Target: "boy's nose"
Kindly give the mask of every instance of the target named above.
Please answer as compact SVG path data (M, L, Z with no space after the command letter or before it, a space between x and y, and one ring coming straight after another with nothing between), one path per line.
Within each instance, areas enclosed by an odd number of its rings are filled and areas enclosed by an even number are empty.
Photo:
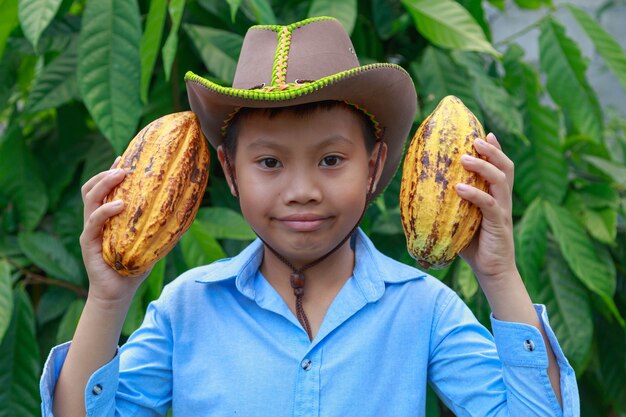
M284 196L285 203L290 204L296 203L299 204L304 204L321 201L322 197L322 191L316 178L308 172L300 172L291 174L286 181Z

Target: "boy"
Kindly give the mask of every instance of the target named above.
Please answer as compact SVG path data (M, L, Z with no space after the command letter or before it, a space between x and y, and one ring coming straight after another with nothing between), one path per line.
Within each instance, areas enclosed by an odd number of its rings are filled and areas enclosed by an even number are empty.
M368 203L382 191L397 169L415 111L416 97L411 78L399 67L387 63L359 67L347 34L335 19L315 18L287 26L255 26L246 35L232 88L220 87L191 73L186 76L192 110L200 117L204 133L215 148L233 194L239 199L243 215L260 238L235 257L190 270L165 288L160 298L149 306L144 323L118 351L120 330L134 292L145 277L123 278L102 262L100 229L107 218L120 212L124 206L101 202L125 174L114 170L96 175L82 187L86 221L80 244L90 281L89 296L72 342L54 348L42 377L43 416L143 416L164 415L170 406L180 416L423 416L427 382L458 416L578 416L576 379L550 328L543 306L533 307L515 265L511 221L513 166L492 134L474 146L486 159L463 158L463 166L490 181L489 193L457 185L457 193L481 208L484 217L478 235L462 255L473 269L492 307L495 342L453 291L425 273L383 256L357 226Z

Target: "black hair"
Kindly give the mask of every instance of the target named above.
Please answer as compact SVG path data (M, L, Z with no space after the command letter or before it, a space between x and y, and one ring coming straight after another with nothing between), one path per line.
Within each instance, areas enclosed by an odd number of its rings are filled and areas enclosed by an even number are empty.
M223 148L229 157L234 160L236 149L236 140L239 133L239 121L254 114L262 114L271 119L284 112L291 112L296 115L303 118L317 110L329 110L341 106L345 106L358 114L361 123L365 146L368 154L371 154L376 142L376 137L374 127L369 117L362 112L342 101L330 100L321 101L285 107L257 108L243 107L239 110L231 121L225 133L223 144Z

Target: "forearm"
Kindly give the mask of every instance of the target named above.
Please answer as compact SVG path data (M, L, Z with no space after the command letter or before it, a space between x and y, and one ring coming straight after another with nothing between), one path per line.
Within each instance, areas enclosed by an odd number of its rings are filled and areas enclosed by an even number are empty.
M560 383L560 370L551 346L544 329L538 317L532 302L519 273L516 270L500 278L478 279L487 298L495 318L502 321L515 322L528 324L537 328L540 332L543 338L548 357L548 373L552 387L561 407L562 405Z
M115 355L124 320L129 308L132 298L115 303L101 301L93 297L88 297L85 307L81 316L55 389L53 407L55 416L65 417L80 416L85 416L85 387L92 374L98 369L112 360Z

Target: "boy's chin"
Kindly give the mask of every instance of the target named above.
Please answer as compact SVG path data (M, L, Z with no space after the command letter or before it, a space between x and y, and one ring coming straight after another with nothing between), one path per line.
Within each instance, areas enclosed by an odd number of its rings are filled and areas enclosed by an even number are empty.
M286 239L282 242L273 244L269 241L266 242L282 256L291 262L295 267L300 267L312 262L325 255L335 247L339 242L339 240L330 242L328 238L322 238L316 237L312 236L295 236L291 239Z

